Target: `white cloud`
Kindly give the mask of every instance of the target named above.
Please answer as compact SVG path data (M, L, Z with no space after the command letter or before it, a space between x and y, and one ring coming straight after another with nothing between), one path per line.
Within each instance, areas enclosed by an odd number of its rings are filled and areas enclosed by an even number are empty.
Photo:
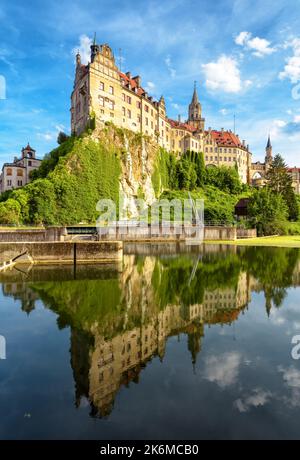
M240 32L240 34L235 38L235 42L237 45L244 46L251 37L251 33L250 33L246 31L242 31L244 32Z
M285 79L285 78L289 79L293 83L297 83L300 79L300 38L294 38L290 41L285 43L285 48L292 47L294 55L288 58L287 57L285 68L284 66L284 71L280 72L279 77L281 79Z
M49 141L51 141L55 139L55 134L53 133L47 132L45 133L37 133L37 137L44 140Z
M237 45L245 47L247 49L251 50L253 55L257 57L263 57L272 54L277 50L275 48L270 46L271 42L263 38L255 37L251 38L252 34L246 31L242 31L235 39L235 42Z
M170 55L168 55L165 59L165 63L170 74L171 78L175 78L176 74L176 70L173 65L172 62Z
M266 391L258 388L253 390L253 394L250 395L243 399L238 399L234 402L234 406L241 412L245 412L250 411L251 407L255 407L264 406L270 399L272 395L272 393L268 391Z
M72 48L72 53L75 57L77 53L79 50L79 52L81 56L81 60L82 64L87 64L90 60L90 47L92 44L92 40L88 36L83 34L79 38L79 44L77 47Z
M242 82L239 68L237 60L231 57L225 55L221 55L217 61L204 64L202 66L206 79L206 85L208 89L213 90L217 90L226 92L231 93L237 93L241 91L244 87L250 86L251 82L250 80L246 80L246 82Z
M225 116L226 115L228 114L228 110L224 108L223 108L219 110L220 113Z
M218 356L212 356L206 359L204 374L204 378L211 382L214 382L222 388L229 386L235 383L237 379L239 371L239 367L241 363L241 357L240 353L236 352L227 352L223 354Z

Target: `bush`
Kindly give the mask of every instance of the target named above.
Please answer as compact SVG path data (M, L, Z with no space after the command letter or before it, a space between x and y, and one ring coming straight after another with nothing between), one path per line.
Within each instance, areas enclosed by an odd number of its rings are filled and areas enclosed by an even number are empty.
M5 202L1 202L0 205L0 224L9 225L18 225L20 222L21 207L18 201L15 200L11 198L10 198Z
M280 194L276 194L267 187L255 191L250 199L248 206L248 213L253 225L257 228L258 236L277 234L284 234L288 215L288 209L284 200Z

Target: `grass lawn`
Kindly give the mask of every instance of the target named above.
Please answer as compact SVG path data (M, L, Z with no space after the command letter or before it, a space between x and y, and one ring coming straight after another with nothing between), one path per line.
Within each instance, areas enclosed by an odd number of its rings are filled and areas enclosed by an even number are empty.
M286 247L291 247L300 248L300 235L290 235L288 236L279 236L261 237L245 239L241 239L234 241L205 241L206 244L227 244L245 246L263 246Z

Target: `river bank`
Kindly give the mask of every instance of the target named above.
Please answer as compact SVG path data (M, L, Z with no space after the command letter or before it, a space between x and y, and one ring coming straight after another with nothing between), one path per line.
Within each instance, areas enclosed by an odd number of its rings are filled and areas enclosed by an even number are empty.
M262 246L277 247L281 247L300 248L300 235L290 235L288 236L272 236L260 237L245 239L238 239L234 241L227 240L219 241L205 241L205 244L223 244L243 246Z

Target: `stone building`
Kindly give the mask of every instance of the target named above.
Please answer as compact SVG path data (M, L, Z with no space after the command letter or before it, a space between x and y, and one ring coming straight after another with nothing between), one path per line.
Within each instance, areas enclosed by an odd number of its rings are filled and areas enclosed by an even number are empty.
M223 165L231 167L237 167L242 182L246 183L250 181L249 174L251 166L251 154L245 141L240 141L239 136L230 131L205 130L205 119L202 115L202 109L195 83L192 99L188 109L188 120L184 122L173 120L167 116L165 101L163 96L157 101L152 98L142 86L140 76L132 76L130 72L124 73L117 67L112 50L107 44L97 45L95 39L91 49L91 62L86 65L82 65L80 54L76 54L76 69L74 86L71 98L71 131L79 136L94 119L97 127L104 126L105 122L113 122L116 126L125 128L148 135L157 141L159 145L179 156L189 150L203 153L206 165L217 166Z
M35 169L39 167L42 160L36 158L36 152L29 144L21 150L21 157L19 158L15 157L13 163L4 163L2 169L0 176L0 189L1 193L12 189L21 187L27 184L30 180L30 172Z
M250 173L250 184L256 187L262 187L267 183L266 176L269 168L272 163L273 159L272 147L271 140L269 135L265 151L265 160L263 163L259 161L252 163ZM296 167L288 168L288 170L292 179L292 186L296 194L300 194L300 168Z
M269 135L265 151L265 160L263 163L259 161L252 163L251 167L250 176L250 184L256 187L260 187L266 184L266 174L271 164L273 159L272 150L272 146L270 138L270 135Z

